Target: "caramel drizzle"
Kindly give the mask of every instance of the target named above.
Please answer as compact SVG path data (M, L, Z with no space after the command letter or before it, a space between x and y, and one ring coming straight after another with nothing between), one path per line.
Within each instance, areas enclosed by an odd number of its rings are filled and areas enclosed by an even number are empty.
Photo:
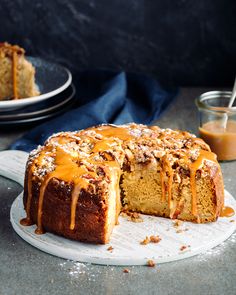
M80 185L76 185L74 189L73 190L72 194L71 211L70 229L70 230L74 230L75 226L76 210L76 208L78 201L81 189Z
M28 181L27 179L28 185L28 191L26 209L26 218L21 219L20 222L22 225L29 226L33 224L33 223L30 217L30 212L32 196L32 183L33 173L35 166L36 165L41 162L45 155L45 152L47 151L43 151L30 167L29 169L28 176Z
M89 183L83 176L87 174L95 178L98 175L94 172L88 171L87 168L75 163L79 159L77 153L71 154L66 153L63 149L58 146L56 147L55 162L55 170L49 173L44 179L40 187L38 203L37 226L35 233L40 234L44 233L42 222L43 208L44 195L49 182L53 178L59 179L69 183L73 182L74 186L71 198L71 209L70 230L75 230L76 208L80 193L83 188L86 189ZM21 225L33 225L30 216L30 212L32 197L32 178L34 166L41 163L46 154L47 149L42 151L39 157L34 162L29 171L28 182L28 194L26 210L27 217L21 220ZM95 162L92 158L94 154L105 149L110 149L113 141L109 138L106 138L95 143L88 160L90 163L104 165L104 163ZM104 170L110 169L119 171L119 163L107 154L108 158L104 167ZM53 138L53 142L57 141L59 145L67 144L72 139L68 137L61 136ZM126 132L121 132L122 127L115 135L127 136ZM112 136L112 130L106 130L104 134ZM102 131L107 128L101 128L98 132ZM119 208L120 204L117 204L117 211ZM113 131L116 128L112 128ZM117 214L116 223L118 216Z
M165 178L166 174L168 177L168 191L167 189L168 195L168 205L169 209L171 209L172 199L172 194L173 176L173 170L168 160L167 155L165 155L162 159L162 163L160 175L161 179L162 196L162 200L163 202L166 198Z
M40 190L38 203L38 207L37 222L37 227L35 231L36 234L43 234L44 232L42 225L42 216L43 210L42 212L43 205L44 195L46 188L48 184L51 179L51 177L48 177L46 180L42 186L41 184Z
M201 150L197 160L189 165L190 171L190 179L192 198L192 214L197 217L198 217L197 206L197 201L196 180L196 174L197 170L199 170L204 163L204 161L211 161L217 164L218 165L217 159L215 154L211 152L203 150Z
M13 99L18 99L19 97L18 89L17 72L18 56L20 55L24 55L25 52L24 49L16 45L12 45L6 42L2 43L0 43L0 51L3 52L4 55L12 58L12 82L13 86L12 89L13 95Z
M113 138L118 138L122 140L129 140L133 138L134 136L131 135L128 129L120 127L113 126L107 125L102 125L104 126L100 126L97 128L95 127L90 129L94 129L95 132L102 135L106 138L112 137Z
M92 150L93 153L98 153L96 152L104 151L108 150L112 148L112 143L113 145L114 141L113 139L109 139L109 138L106 140L102 140L97 142L94 146Z
M57 147L57 150L55 160L56 167L54 171L49 174L43 184L41 185L40 190L38 209L37 228L36 233L42 233L43 229L42 228L42 217L43 201L46 188L50 180L53 178L64 180L65 182L69 182L73 181L74 187L72 192L71 213L70 229L74 230L75 224L75 217L76 207L80 192L82 188L86 188L88 185L87 181L81 177L88 172L84 167L80 166L75 162L76 158L70 155L61 149L62 148ZM89 171L89 174L95 176L95 173Z
M190 185L192 197L191 200L192 200L191 209L191 213L198 218L199 218L197 210L197 206L198 198L197 200L196 181L196 176L197 170L199 170L204 163L205 160L214 162L215 163L219 166L215 154L211 152L203 150L201 150L197 160L192 163L189 164L190 176ZM162 164L160 172L161 185L162 191L162 201L166 201L166 195L165 176L168 175L168 206L171 210L172 202L171 203L172 198L173 174L174 176L173 170L168 160L167 155L165 155L162 160Z
M235 215L235 212L233 208L226 206L222 208L220 215L220 217L231 217Z
M25 226L29 226L33 224L30 218L30 213L32 194L32 169L30 169L28 175L28 183L27 187L28 189L28 194L26 206L26 218L24 218L20 220L20 224Z
M55 170L48 174L41 185L40 188L38 203L37 228L35 231L36 234L40 234L44 233L42 224L43 204L44 197L47 186L51 179L54 178L60 179L69 182L73 181L74 187L72 193L71 210L71 214L70 229L74 229L75 225L75 217L76 207L79 195L81 189L87 187L88 183L85 179L81 178L85 173L95 176L95 173L89 172L83 167L79 166L75 162L75 158L68 154L64 151L58 147L57 150L55 160L56 167ZM21 225L31 225L32 223L30 216L30 210L32 198L32 170L34 167L32 166L29 172L28 189L27 207L26 210L27 217L21 220ZM40 163L45 153L43 151L39 158L35 162L35 164L39 162Z
M13 98L14 100L18 99L18 95L17 78L17 68L18 56L17 51L13 50L12 57L12 72L13 88Z
M168 189L168 204L170 210L172 206L172 193L173 177L173 171L171 167L169 169L169 182L168 186L169 184Z

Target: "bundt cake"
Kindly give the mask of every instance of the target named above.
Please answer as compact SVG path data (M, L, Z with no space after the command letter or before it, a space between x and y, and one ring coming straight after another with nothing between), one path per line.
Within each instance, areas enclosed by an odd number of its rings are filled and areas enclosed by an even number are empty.
M35 69L31 63L25 59L24 53L25 53L24 49L16 45L13 46L5 42L6 43L0 43L0 100L7 99L17 99L30 97L39 95L39 92L35 84Z
M98 243L105 243L109 242L113 227L118 221L118 215L123 210L136 212L200 223L211 222L216 220L220 213L224 203L224 190L221 170L215 155L204 141L187 132L168 129L161 129L156 126L148 126L131 123L127 125L102 125L75 132L62 132L51 136L44 144L30 153L26 169L24 195L23 200L27 218L21 219L21 224L26 225L37 224L36 234L40 234L47 231L75 240Z

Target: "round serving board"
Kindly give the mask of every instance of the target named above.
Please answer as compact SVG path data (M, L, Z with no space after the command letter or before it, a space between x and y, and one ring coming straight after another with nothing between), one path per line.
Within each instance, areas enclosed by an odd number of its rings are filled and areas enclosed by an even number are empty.
M59 257L82 262L86 262L107 265L145 265L150 259L157 263L163 263L178 260L196 255L214 247L218 245L228 238L234 231L236 227L236 216L229 218L219 218L217 222L206 224L194 224L189 222L185 222L176 228L174 220L157 217L142 215L143 221L138 223L128 221L126 217L119 216L119 224L114 228L109 245L97 245L79 242L70 240L48 233L41 235L37 235L34 233L36 226L23 226L19 223L20 219L25 217L25 213L22 202L22 194L20 194L12 204L10 216L12 225L15 231L26 241L37 248L43 251ZM140 242L144 240L146 236L152 235L159 235L162 240L158 243L150 243L146 245L141 245ZM232 196L226 190L226 203L236 211L236 202ZM112 246L113 250L108 250L108 246Z
M112 235L110 243L106 245L98 245L83 243L66 239L49 233L38 235L34 234L35 229L35 225L27 227L20 224L20 219L25 217L22 200L22 193L15 200L12 205L10 215L11 222L14 229L23 239L40 250L62 258L83 262L107 265L146 265L148 260L152 260L156 263L163 263L187 258L206 251L218 245L228 238L236 230L236 216L228 218L219 218L216 222L205 224L196 224L188 222L184 222L177 227L174 220L144 215L141 215L143 222L137 223L128 221L127 217L119 217L119 225L115 226ZM23 183L23 174L27 153L16 151L5 151L0 153L0 174L17 181L21 184ZM150 243L146 245L141 245L140 242L144 240L146 236L152 235L159 235L162 240L158 243ZM236 201L230 193L225 190L225 205L232 207L236 212ZM107 250L111 245L113 250Z

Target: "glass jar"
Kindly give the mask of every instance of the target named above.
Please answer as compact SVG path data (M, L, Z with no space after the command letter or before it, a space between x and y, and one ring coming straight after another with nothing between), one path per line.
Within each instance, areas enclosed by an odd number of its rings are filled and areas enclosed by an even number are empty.
M231 91L210 91L203 94L196 99L196 104L198 108L199 114L199 133L201 138L210 146L212 151L217 154L218 160L223 161L236 160L236 107L228 107L231 96Z

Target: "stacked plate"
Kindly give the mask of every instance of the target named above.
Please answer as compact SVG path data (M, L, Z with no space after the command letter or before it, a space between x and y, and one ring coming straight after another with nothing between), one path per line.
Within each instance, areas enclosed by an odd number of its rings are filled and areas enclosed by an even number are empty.
M26 98L17 100L8 100L0 101L0 127L2 126L25 125L30 123L43 121L47 119L61 114L71 108L75 101L75 88L72 82L72 76L69 70L62 66L44 60L40 58L27 57L27 59L34 65L36 72L36 84L41 94L39 96Z

